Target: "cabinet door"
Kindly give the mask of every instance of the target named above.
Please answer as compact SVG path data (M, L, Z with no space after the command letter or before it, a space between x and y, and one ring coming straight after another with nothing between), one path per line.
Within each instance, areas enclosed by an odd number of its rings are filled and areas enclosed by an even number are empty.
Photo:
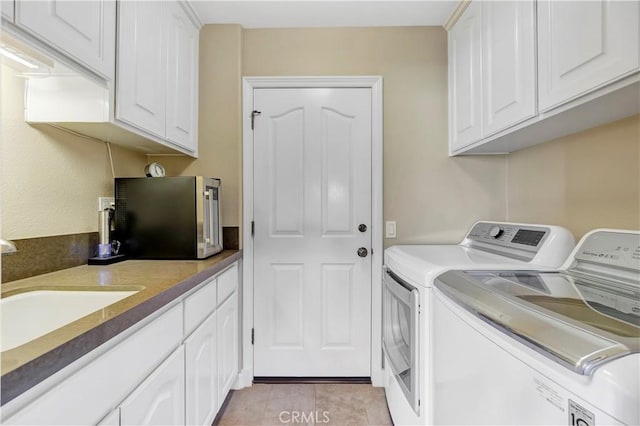
M120 409L118 408L110 413L98 423L98 426L120 426Z
M217 396L218 377L217 372L217 347L216 342L217 316L215 312L203 322L185 342L186 384L186 425L211 425L219 407Z
M170 141L197 153L198 76L199 30L192 23L181 5L176 2L167 4L169 9L168 20L167 50L168 54L167 97L167 109L166 136Z
M220 402L224 401L238 373L238 348L239 344L238 331L238 302L237 293L235 293L222 304L217 312L218 319L217 334L218 340L218 375L219 379L218 386L218 397Z
M481 45L481 19L479 2L472 2L451 31L448 36L449 45L448 49L449 67L449 135L450 151L454 151L470 144L480 139L482 135L481 120Z
M122 403L120 408L121 418L120 416L121 425L180 425L185 423L184 354L183 345L176 350Z
M640 55L639 18L640 12L640 1L599 0L574 2L541 0L538 3L538 41L539 105L542 112L614 81L622 76L638 70Z
M483 138L536 115L535 47L534 8L534 1L482 1L482 59L483 79L482 83L483 115Z
M14 1L12 0L0 0L0 9L1 17L11 22L13 22L14 18Z
M15 21L16 25L32 34L44 42L56 48L109 80L113 80L115 71L115 42L116 20L116 5L115 0L88 0L84 1L54 0L17 0L15 4Z
M120 1L119 6L118 53L116 88L116 118L140 129L160 137L165 137L165 101L166 76L165 19L167 3L160 1Z

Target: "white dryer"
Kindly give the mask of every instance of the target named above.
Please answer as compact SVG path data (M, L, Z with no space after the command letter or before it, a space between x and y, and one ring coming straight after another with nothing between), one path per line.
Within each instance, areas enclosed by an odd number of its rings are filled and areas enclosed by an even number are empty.
M433 424L432 403L433 389L432 350L433 306L432 291L434 280L441 273L454 269L557 269L575 246L575 240L567 229L555 226L488 222L475 223L461 243L452 245L403 245L391 247L385 250L384 258L383 291L383 342L385 369L385 394L394 423L400 425L418 424L423 425Z
M516 271L451 271L437 277L434 292L435 323L434 332L434 419L437 424L476 425L559 425L580 426L640 424L640 231L597 230L586 234L559 272Z

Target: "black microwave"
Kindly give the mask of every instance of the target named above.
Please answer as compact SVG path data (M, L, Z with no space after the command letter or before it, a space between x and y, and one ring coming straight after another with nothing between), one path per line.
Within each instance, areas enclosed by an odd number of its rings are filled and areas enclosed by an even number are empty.
M115 193L114 236L121 244L121 249L129 258L146 259L202 259L222 251L222 229L220 217L220 179L197 176L189 177L161 177L115 178Z

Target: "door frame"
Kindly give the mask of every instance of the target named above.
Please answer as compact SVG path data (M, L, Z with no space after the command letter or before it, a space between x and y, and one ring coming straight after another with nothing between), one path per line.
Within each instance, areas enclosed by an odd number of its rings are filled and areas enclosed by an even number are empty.
M263 88L370 88L372 97L371 186L372 195L371 228L372 245L371 282L371 378L373 386L383 386L382 349L382 299L383 222L383 81L381 76L328 76L324 77L279 76L275 77L243 77L242 96L242 187L243 191L242 248L243 255L242 270L241 349L241 366L238 378L234 385L235 389L251 386L253 379L253 359L252 330L254 322L253 239L250 231L254 208L253 199L253 132L251 128L251 114L253 110L253 90Z

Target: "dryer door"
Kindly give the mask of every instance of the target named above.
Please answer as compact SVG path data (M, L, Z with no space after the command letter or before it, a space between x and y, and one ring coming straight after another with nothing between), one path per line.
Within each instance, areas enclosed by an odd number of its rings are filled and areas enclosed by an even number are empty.
M419 415L419 386L418 379L419 343L418 339L419 311L419 291L402 280L386 268L384 275L383 304L383 344L385 353L390 362L390 367L398 383L415 412Z

